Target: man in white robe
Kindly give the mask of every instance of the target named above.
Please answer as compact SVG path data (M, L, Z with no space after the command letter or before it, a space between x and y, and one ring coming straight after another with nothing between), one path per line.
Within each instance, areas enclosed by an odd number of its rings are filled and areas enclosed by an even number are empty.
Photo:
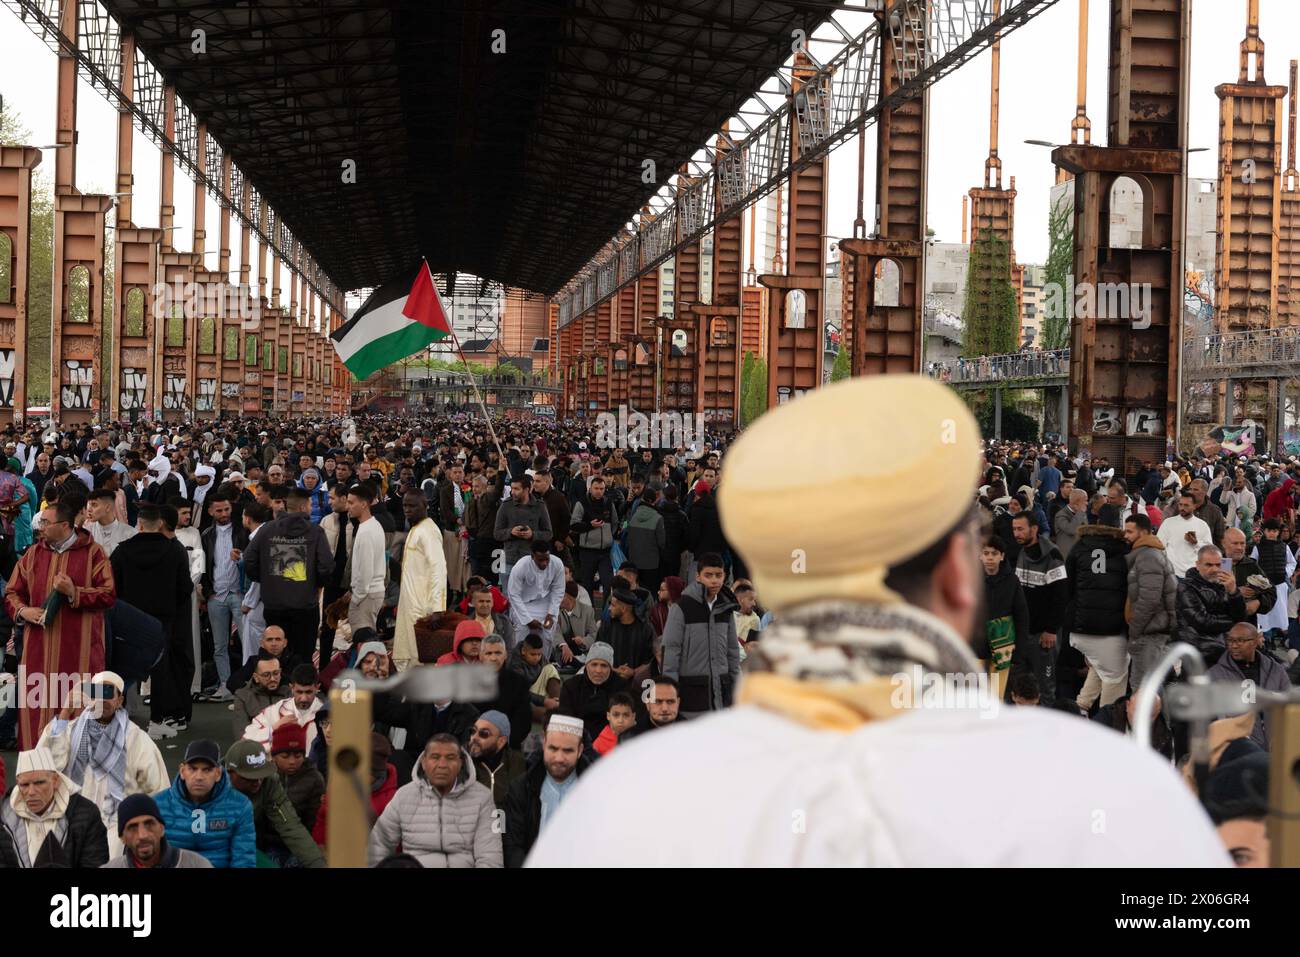
M1170 763L1106 728L1037 706L1003 707L969 647L970 635L985 628L979 528L971 509L980 458L980 429L957 393L923 376L886 375L854 378L824 387L767 412L728 450L718 503L726 538L745 559L758 592L776 619L752 646L731 708L638 739L597 762L543 830L528 859L529 866L1162 866L1228 866L1228 858L1207 816ZM788 507L801 476L772 472L773 461L818 461L824 497ZM1008 755L1033 774L1006 774Z
M549 552L549 543L534 540L530 548L530 558L518 560L512 569L507 585L506 596L510 604L511 621L515 637L520 640L531 631L529 624L535 621L541 624L541 634L543 642L543 660L549 660L555 637L555 628L565 590L565 577L562 563Z
M403 510L410 526L403 549L402 568L392 659L398 672L419 664L414 623L431 614L447 610L447 567L443 546L443 537L437 524L428 517L424 495L417 491L408 491L403 497Z

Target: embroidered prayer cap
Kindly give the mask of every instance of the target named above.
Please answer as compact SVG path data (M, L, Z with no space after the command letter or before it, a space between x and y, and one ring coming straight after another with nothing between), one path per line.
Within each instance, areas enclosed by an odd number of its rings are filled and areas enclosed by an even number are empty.
M557 732L572 734L582 738L585 732L584 722L580 718L563 714L553 713L546 727L546 733Z
M916 375L873 375L846 380L823 387L768 412L742 434L725 457L725 479L717 489L720 515L726 537L743 556L766 606L777 608L836 598L861 602L899 602L901 598L883 584L889 568L923 551L952 529L971 506L980 475L980 431L971 413L956 392L927 377ZM799 473L776 468L782 462L818 462L814 490Z

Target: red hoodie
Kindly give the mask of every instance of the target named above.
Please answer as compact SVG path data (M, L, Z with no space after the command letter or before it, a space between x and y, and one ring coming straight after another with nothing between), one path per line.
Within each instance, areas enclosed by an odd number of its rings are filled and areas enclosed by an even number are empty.
M390 761L387 765L387 773L384 783L376 790L371 792L370 798L373 812L376 819L381 815L397 791L397 772L395 767ZM317 818L312 830L312 838L319 846L324 847L326 843L327 827L328 791L323 795Z
M464 657L460 652L462 645L469 640L481 640L485 637L481 626L471 619L460 622L457 626L454 641L454 651L443 654L436 660L435 665L444 665L479 661L477 657L472 659Z

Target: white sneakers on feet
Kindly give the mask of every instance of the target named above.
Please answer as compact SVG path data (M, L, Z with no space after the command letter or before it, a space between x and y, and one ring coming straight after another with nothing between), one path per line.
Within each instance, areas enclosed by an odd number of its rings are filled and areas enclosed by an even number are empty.
M179 734L179 729L168 723L164 722L160 723L151 721L147 730L149 737L154 740L160 740L174 737Z

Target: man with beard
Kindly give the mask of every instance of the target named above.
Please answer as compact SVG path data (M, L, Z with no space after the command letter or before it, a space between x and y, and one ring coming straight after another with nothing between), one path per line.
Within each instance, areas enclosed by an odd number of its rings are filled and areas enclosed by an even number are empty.
M1010 865L1015 866L1223 866L1227 857L1190 790L1156 755L1042 708L997 708L991 713L977 694L973 707L928 708L924 695L896 696L898 674L969 677L980 670L968 640L984 623L978 531L971 505L980 462L980 429L959 395L922 375L861 376L825 386L764 413L729 450L720 504L728 538L745 558L758 591L775 618L747 659L736 707L641 741L596 767L548 821L529 857L530 866L850 866ZM819 495L789 509L803 477L772 470L773 461L819 461ZM1086 821L1106 807L1107 828L1082 840L1061 841L1061 821ZM987 832L989 808L1015 805L990 843ZM1013 754L1033 775L1010 775L989 754ZM773 774L773 754L798 755L797 771ZM962 781L960 801L943 791L941 781ZM507 841L519 834L509 805ZM889 416L863 415L863 409L890 409ZM792 829L789 809L805 811Z
M557 559L552 560L548 544L542 541L532 541L530 556L516 564L507 581L506 594L509 601L513 634L518 635L538 630L542 635L544 642L544 657L549 658L554 642L554 629L565 587L565 578L562 563Z
M295 667L290 677L290 696L269 706L255 716L243 732L243 739L259 742L269 753L272 732L283 722L292 721L304 729L306 737L305 747L309 750L317 732L315 717L323 704L319 696L319 681L316 669L310 664L304 663Z
M622 679L630 679L635 670L648 663L653 655L654 633L650 624L636 615L637 596L628 589L615 589L612 593L609 608L611 617L599 626L595 640L612 646L614 671Z
M1012 672L1031 671L1038 677L1042 703L1049 706L1055 699L1056 678L1055 674L1058 651L1057 632L1061 624L1068 593L1064 560L1059 551L1051 542L1041 537L1037 517L1030 511L1015 514L1012 524L1013 536L1021 547L1017 559L1016 574L1024 591L1029 613L1028 635L1017 636Z
M609 696L615 693L627 690L629 681L613 672L613 648L602 642L595 642L586 656L583 671L565 683L561 689L558 706L559 712L580 718L584 723L590 740L594 740L604 728L609 707Z
M511 746L512 722L499 710L488 710L481 715L476 722L469 741L468 750L473 760L478 782L491 789L495 806L499 809L504 808L509 790L513 782L525 775L525 762L522 753L516 748Z
M582 719L566 714L554 713L549 716L544 733L542 759L511 784L506 801L506 828L504 836L505 865L512 868L522 867L529 853L564 801L569 798L579 778L591 764L591 759L583 750L584 723Z
M172 846L166 841L165 829L157 803L148 794L136 794L128 797L119 805L117 822L119 842L123 847L122 853L103 864L101 868L118 869L210 869L213 865L201 854Z
M634 727L623 735L624 739L642 735L678 723L686 723L680 716L680 697L677 680L667 675L659 675L653 679L648 700L642 695L643 707L637 711L636 723Z

